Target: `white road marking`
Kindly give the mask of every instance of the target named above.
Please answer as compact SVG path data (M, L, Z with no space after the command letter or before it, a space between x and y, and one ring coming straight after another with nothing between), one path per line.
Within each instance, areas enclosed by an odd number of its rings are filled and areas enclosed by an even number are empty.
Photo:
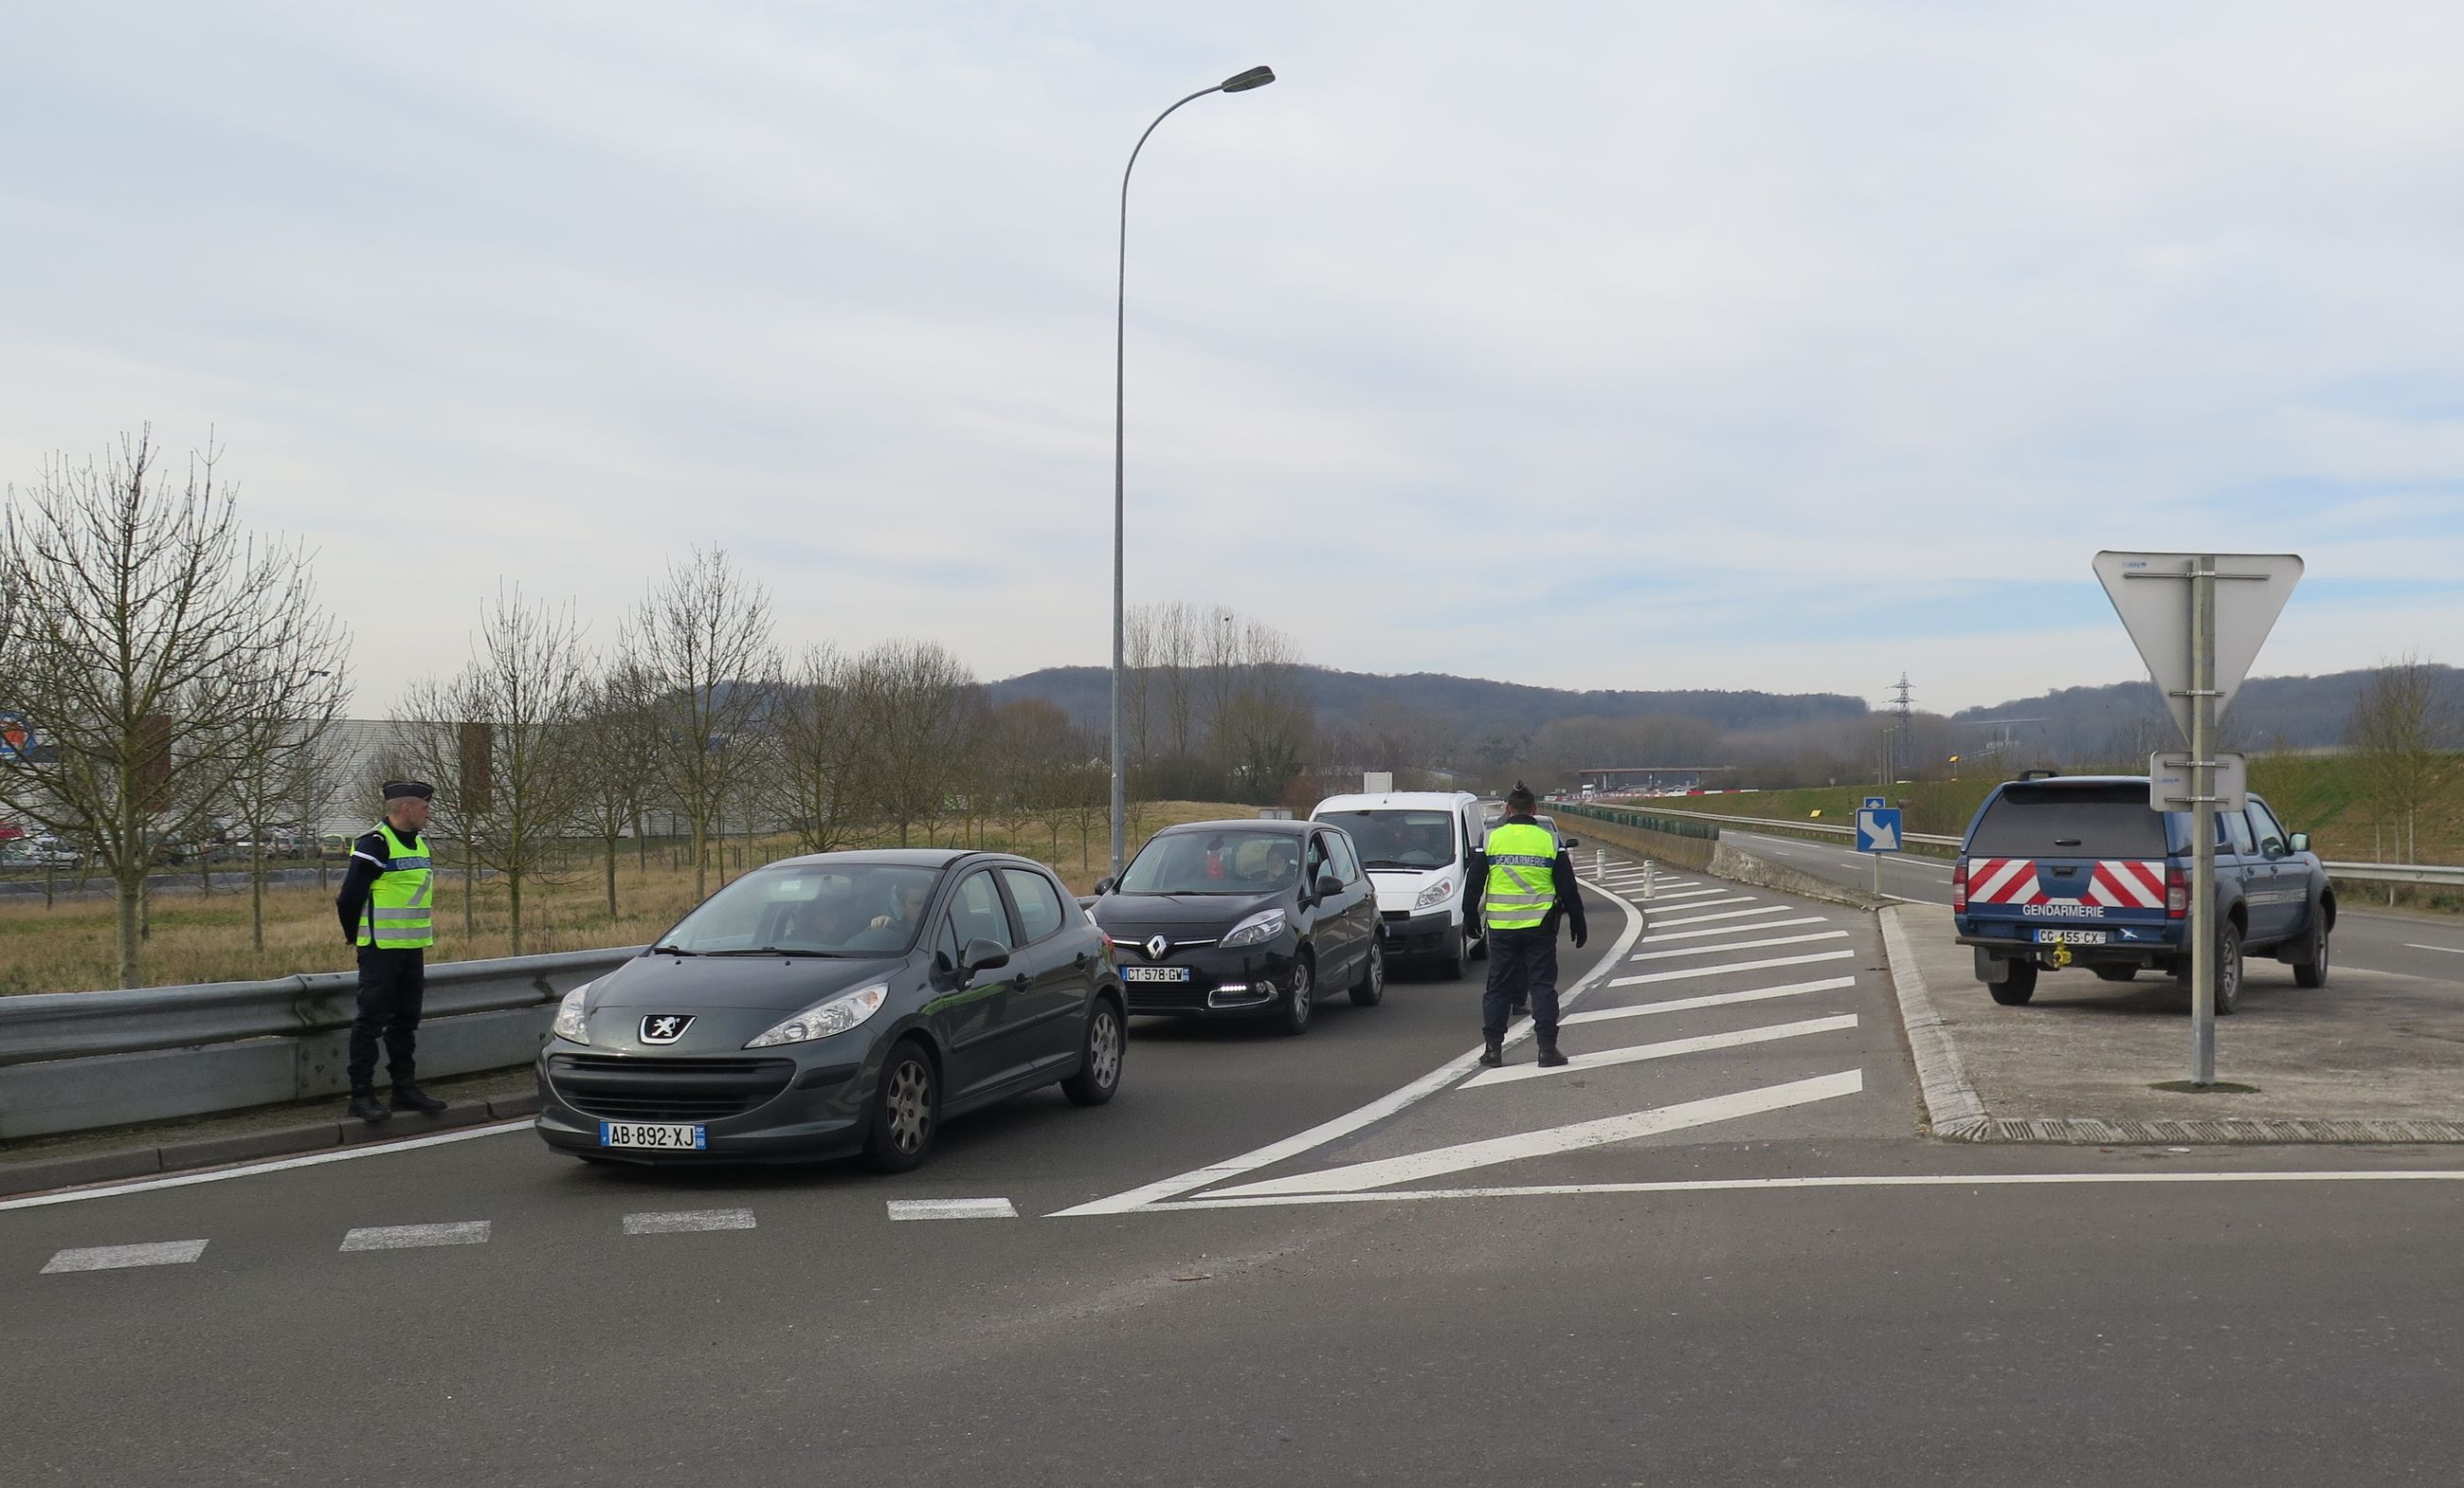
M1611 978L1608 983L1611 988L1721 975L1736 973L1840 960L1852 958L1858 953L1850 949L1794 956L1772 958L1728 965L1675 970Z
M1669 1040L1573 1057L1563 1066L1516 1065L1489 1070L1463 1083L1465 1089L1588 1071L1607 1067L1849 1029L1859 1026L1857 1015L1832 1016L1747 1030Z
M1755 933L1765 930L1829 923L1828 916L1816 916L1714 927L1697 930L1655 932L1644 936L1644 945L1666 940L1688 939L1714 936Z
M1656 893L1653 902L1691 899L1723 894L1728 891L1726 886L1713 886L1669 892Z
M1712 921L1725 921L1792 911L1794 907L1783 904L1770 904L1757 908L1730 910L1674 919L1661 919L1656 923L1664 927L1700 924Z
M1400 1088L1336 1118L1236 1157L1055 1213L1053 1217L1124 1214L1151 1207L1156 1202L1291 1158L1392 1116L1450 1086L1475 1067L1484 1049L1477 1046ZM1611 895L1610 899L1626 920L1618 940L1594 967L1559 995L1561 1008L1570 1007L1614 969L1641 933L1644 919L1626 899ZM1533 1027L1528 1020L1510 1030L1505 1043L1510 1048L1531 1035Z
M196 1262L208 1246L208 1239L63 1249L54 1255L38 1273L46 1275Z
M1579 1150L1858 1093L1862 1089L1861 1071L1849 1071L1555 1127L1450 1146L1398 1157L1364 1162L1222 1190L1210 1196L1241 1196L1360 1191L1507 1162Z
M0 1212L80 1201L226 1180L257 1174L352 1160L531 1129L536 1122L527 1116L514 1122L383 1144L375 1144L208 1171L126 1182L0 1201Z
M1849 937L1846 930L1815 933L1661 951L1637 952L1626 959L1635 962L1708 954L1718 954L1737 951L1834 940Z
M895 1221L944 1219L1013 1218L1019 1216L1012 1201L1005 1197L952 1199L887 1200L888 1218Z
M2460 954L2464 954L2464 948L2410 943L2406 943L2409 949L2412 949Z
M340 1248L342 1253L487 1243L491 1236L491 1220L354 1228L347 1233Z
M753 1211L746 1209L722 1209L718 1210L635 1213L624 1215L622 1229L625 1236L639 1236L755 1229L757 1224Z
M1670 999L1632 1006L1603 1009L1561 1018L1561 1026L1617 1019L1640 1016L1751 1002L1815 992L1853 988L1858 980L1850 975L1731 993Z
M1930 900L1896 894L1885 891L1880 896L1904 903L1948 908L1948 900Z
M2464 1181L2464 1170L2188 1172L1911 1174L1649 1181L1354 1193L1298 1193L1287 1196L1209 1196L1155 1204L1155 1211L1245 1208L1310 1204L1405 1202L1434 1199L1737 1192L1833 1188L1975 1188L2117 1184L2229 1184L2338 1182Z

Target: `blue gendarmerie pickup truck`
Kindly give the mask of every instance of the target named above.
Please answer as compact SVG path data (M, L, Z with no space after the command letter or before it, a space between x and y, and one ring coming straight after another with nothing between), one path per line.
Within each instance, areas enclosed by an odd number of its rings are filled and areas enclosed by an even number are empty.
M2189 813L2151 810L2147 777L2061 777L2032 772L1989 795L1968 829L1952 878L1952 908L1960 944L1974 948L1975 973L1998 1004L2016 1006L2032 999L2041 969L2083 967L2104 980L2123 982L2148 968L2189 982L2189 913L2192 850ZM2217 1013L2232 1013L2239 1001L2244 952L2264 952L2292 967L2299 986L2317 989L2326 982L2337 906L2334 890L2305 834L2288 832L2261 797L2251 795L2246 812L2217 812Z

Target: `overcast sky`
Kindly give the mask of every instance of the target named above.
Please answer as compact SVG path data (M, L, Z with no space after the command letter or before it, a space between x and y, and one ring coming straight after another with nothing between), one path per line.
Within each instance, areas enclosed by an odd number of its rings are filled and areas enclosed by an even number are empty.
M1902 670L1942 710L2143 673L2088 565L2098 547L2300 552L2309 574L2255 669L2323 672L2409 650L2464 659L2464 6L2425 5L1358 5L88 4L15 7L0 57L0 476L23 486L49 450L86 455L144 420L181 451L216 431L250 520L313 542L323 592L355 629L361 712L388 708L406 678L460 665L480 602L504 579L578 604L602 642L665 562L697 545L725 547L775 591L783 644L935 637L989 677L1109 657L1113 232L1121 164L1147 120L1177 97L1263 61L1281 81L1181 109L1141 158L1130 224L1129 597L1227 603L1286 627L1319 664L1587 686L1827 689L1879 698Z

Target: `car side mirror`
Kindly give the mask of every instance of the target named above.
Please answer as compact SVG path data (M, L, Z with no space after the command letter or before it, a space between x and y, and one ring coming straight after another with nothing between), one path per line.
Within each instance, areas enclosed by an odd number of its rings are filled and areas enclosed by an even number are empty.
M960 973L970 976L979 973L1001 969L1009 963L1011 956L1008 949L988 938L977 938L968 942L960 953Z
M1577 838L1569 837L1563 840L1562 846L1568 850L1572 850L1580 847L1582 842Z
M1098 878L1093 886L1093 893L1099 897L1111 892L1116 887L1116 881L1111 876L1108 875Z
M1342 890L1342 883L1331 873L1319 877L1314 886L1313 897L1321 901L1332 898L1340 894Z
M2310 851L2310 839L2308 834L2297 832L2291 835L2289 849L2292 853L2303 853Z

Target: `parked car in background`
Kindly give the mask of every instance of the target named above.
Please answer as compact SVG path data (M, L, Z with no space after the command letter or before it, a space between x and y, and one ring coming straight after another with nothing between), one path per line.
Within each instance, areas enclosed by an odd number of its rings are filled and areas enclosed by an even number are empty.
M1100 879L1090 913L1112 946L1132 1013L1198 1018L1264 1018L1295 1036L1309 1029L1315 1003L1331 989L1347 989L1355 1006L1374 1006L1383 999L1385 951L1375 894L1346 833L1321 822L1282 821L1218 821L1169 826L1150 840L1116 880Z
M1480 844L1484 830L1479 798L1471 793L1399 792L1329 797L1314 808L1310 819L1341 827L1350 837L1375 890L1389 956L1424 956L1447 981L1461 977L1465 958L1483 953L1478 926L1464 924L1462 891L1470 853Z
M2079 967L2117 983L2152 969L2188 981L2190 965L2189 912L2193 860L2190 814L2151 810L2147 777L2052 777L2003 783L1987 799L1968 829L1952 876L1952 900L1959 943L1973 948L1976 975L1999 1004L2023 1005L2032 998L2042 970ZM2324 986L2338 908L2334 890L2305 834L2287 831L2263 799L2254 793L2245 811L2216 813L2217 1013L2233 1013L2240 1001L2244 954L2258 950L2292 967L2298 986Z

